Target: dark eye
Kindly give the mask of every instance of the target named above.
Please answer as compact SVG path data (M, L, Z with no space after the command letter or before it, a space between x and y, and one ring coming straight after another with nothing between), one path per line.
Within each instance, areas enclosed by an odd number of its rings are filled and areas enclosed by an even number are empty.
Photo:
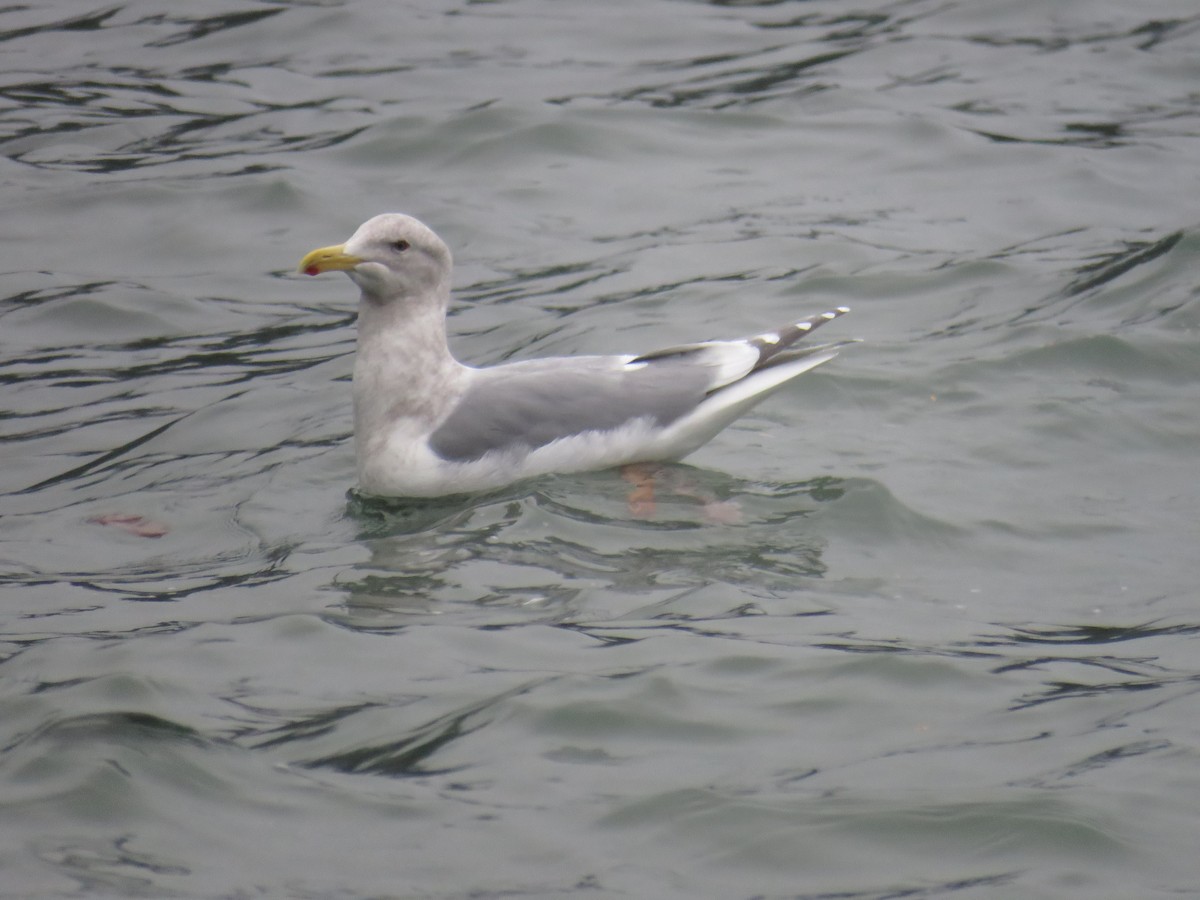
M408 241L404 240L398 240L392 243L392 247L396 250L401 252L409 249L410 245Z

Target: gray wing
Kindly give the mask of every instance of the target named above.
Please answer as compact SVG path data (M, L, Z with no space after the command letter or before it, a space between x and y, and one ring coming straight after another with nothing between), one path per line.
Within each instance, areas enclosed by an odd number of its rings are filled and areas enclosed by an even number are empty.
M657 360L652 364L624 365L620 358L588 357L515 363L481 371L482 377L471 384L449 417L430 435L430 449L446 460L464 462L478 459L490 451L522 448L532 450L562 438L587 432L614 430L635 419L643 418L664 427L701 404L712 382L712 373L707 367L695 364L684 355Z
M752 337L729 341L712 341L667 348L626 361L617 357L583 357L522 362L481 370L448 418L430 435L430 448L445 460L465 462L477 459L491 451L517 448L535 449L562 438L589 432L614 430L635 419L645 419L663 428L698 407L707 397L753 373L831 349L837 345L796 348L795 343L815 329L849 311L844 306Z

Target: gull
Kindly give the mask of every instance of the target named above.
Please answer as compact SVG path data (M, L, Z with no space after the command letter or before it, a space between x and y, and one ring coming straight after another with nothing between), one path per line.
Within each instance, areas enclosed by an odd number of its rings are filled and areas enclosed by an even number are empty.
M462 364L450 353L446 333L446 313L451 293L452 256L447 246L430 228L411 216L390 212L370 218L343 244L315 249L302 258L299 270L309 275L343 270L360 289L353 387L358 488L366 494L389 497L431 497L493 490L530 477L681 459L700 447L740 416L799 375L833 359L847 342L797 346L798 340L849 310L844 306L749 337L684 344L641 354L544 358L479 368Z

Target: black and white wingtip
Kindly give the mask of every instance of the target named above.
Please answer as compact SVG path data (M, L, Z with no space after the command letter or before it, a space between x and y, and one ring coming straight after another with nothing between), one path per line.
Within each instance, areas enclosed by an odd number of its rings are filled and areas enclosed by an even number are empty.
M789 348L796 342L821 326L849 312L849 308L842 306L787 325L773 331L762 333L746 339L747 343L758 349L760 356L758 366L761 367L773 357Z

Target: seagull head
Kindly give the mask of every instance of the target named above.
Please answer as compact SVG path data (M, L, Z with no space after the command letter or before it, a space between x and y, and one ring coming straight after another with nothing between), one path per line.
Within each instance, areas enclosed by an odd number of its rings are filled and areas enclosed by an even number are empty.
M396 212L376 216L363 223L346 243L316 249L308 253L299 263L299 271L313 276L328 271L344 271L361 289L365 298L383 303L429 297L448 297L452 257L447 245L428 227L413 217Z

